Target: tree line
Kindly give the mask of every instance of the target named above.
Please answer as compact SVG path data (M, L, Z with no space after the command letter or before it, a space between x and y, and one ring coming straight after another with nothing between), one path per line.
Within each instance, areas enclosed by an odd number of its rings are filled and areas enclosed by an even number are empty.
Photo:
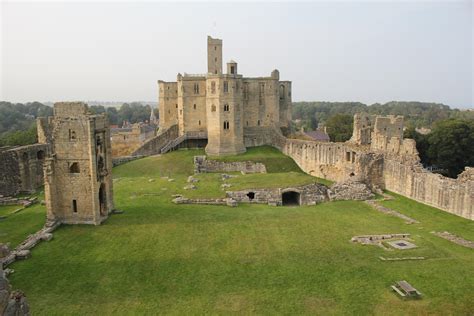
M303 126L310 130L316 129L319 123L324 123L331 117L339 113L346 114L352 117L354 114L363 112L371 114L384 115L403 115L405 119L405 125L408 127L422 127L431 128L435 122L447 119L463 119L474 120L474 111L462 111L458 109L452 109L446 105L437 103L415 102L403 102L394 101L383 104L377 103L371 105L367 105L359 102L293 102L293 119L298 121L298 127Z
M37 102L26 103L24 104L20 103L0 102L0 146L12 146L32 144L37 142L36 127L36 117L45 117L53 115L53 107ZM111 125L116 125L120 127L124 121L135 123L149 120L151 109L150 105L146 105L136 102L131 103L124 103L118 108L114 107L94 106L89 107L90 111L95 114L106 113ZM158 118L158 112L154 113Z

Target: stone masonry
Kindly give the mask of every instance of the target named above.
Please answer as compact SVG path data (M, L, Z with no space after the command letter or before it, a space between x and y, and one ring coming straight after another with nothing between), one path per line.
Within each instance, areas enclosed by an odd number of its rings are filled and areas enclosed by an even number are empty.
M194 163L195 173L218 172L232 172L255 173L266 173L266 168L264 164L256 162L249 161L245 161L227 162L209 159L205 156L194 156Z
M42 186L44 182L43 173L43 164L45 159L49 154L49 144L34 144L32 145L22 146L10 148L0 148L0 195L7 196L12 196L21 193L29 193L33 192Z
M272 71L270 76L253 78L245 77L238 73L238 64L234 61L227 62L227 72L223 74L222 59L222 39L207 38L208 72L205 74L177 74L177 82L158 81L159 89L159 95L160 129L165 130L174 125L178 125L179 135L183 135L190 132L207 132L208 138L206 152L211 155L221 155L242 153L246 150L244 143L244 127L263 127L276 126L280 128L288 128L291 117L291 81L281 81L278 70Z
M91 115L86 104L78 102L56 103L54 107L54 116L47 118L38 118L38 141L50 144L51 148L51 155L45 159L44 173L45 183L45 196L48 221L70 224L92 224L97 225L107 218L109 213L114 209L112 181L112 162L109 125L105 115Z

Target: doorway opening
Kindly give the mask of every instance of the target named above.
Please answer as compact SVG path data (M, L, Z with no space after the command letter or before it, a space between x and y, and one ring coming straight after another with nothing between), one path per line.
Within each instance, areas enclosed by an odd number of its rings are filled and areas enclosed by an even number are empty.
M285 206L296 206L300 205L300 193L293 191L287 191L289 192L284 192L282 195L282 205Z
M99 196L100 214L102 216L106 216L107 214L107 201L106 194L105 185L106 184L102 183L99 190Z

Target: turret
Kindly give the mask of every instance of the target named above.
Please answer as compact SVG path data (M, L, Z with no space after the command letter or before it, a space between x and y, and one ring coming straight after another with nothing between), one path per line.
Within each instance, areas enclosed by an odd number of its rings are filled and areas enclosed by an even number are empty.
M208 37L207 43L208 47L208 73L211 74L222 74L222 40L220 39L215 39L209 36Z

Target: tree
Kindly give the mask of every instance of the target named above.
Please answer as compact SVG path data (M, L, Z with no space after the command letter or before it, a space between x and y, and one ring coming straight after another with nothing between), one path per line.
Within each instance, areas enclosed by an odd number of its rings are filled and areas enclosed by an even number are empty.
M351 138L353 129L353 116L346 114L335 114L329 118L326 122L327 131L332 142L343 142L348 140Z
M407 127L407 128L404 132L404 138L410 138L416 141L416 148L419 154L419 155L421 162L424 166L431 165L432 165L432 163L429 158L428 154L429 144L428 139L428 135L424 135L417 132L414 126L411 126L413 125Z
M474 166L474 120L447 119L436 123L432 131L428 136L429 147L427 153L431 162L437 166L447 170L447 175L454 178L463 171L464 166Z

